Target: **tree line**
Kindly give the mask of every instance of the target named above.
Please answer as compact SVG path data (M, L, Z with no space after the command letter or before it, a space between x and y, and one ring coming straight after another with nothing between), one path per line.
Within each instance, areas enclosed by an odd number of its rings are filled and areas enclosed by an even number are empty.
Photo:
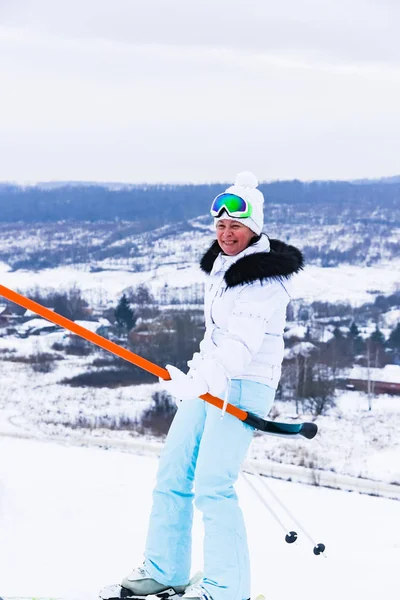
M225 189L229 183L219 184L175 185L138 185L116 190L102 185L62 185L50 189L37 186L27 188L10 185L0 185L0 222L23 222L28 223L70 220L74 221L110 221L114 220L139 221L143 227L155 228L166 224L190 219L208 212L210 199ZM305 183L295 180L273 182L260 184L259 188L264 193L267 205L285 205L303 207L324 207L325 218L329 220L331 214L325 208L334 206L336 211L361 211L364 219L369 219L370 214L379 219L379 208L393 210L398 210L400 195L400 183L387 184L376 182L367 185L337 181Z

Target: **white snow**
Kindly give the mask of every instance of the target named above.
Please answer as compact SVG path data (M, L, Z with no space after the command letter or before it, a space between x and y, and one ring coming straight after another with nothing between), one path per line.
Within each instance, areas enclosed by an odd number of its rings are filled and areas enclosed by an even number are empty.
M303 299L308 302L316 301L339 302L345 302L354 306L373 301L377 293L384 294L389 294L398 289L399 280L400 260L394 260L389 262L378 263L372 266L352 265L343 264L336 267L326 268L310 265L294 279L294 297Z
M99 319L98 321L76 320L75 323L80 326L85 328L92 332L96 333L100 327L104 326L105 327L109 327L111 326L110 322L106 319Z
M71 447L35 441L4 438L0 439L0 592L2 596L47 596L92 600L103 586L120 581L142 558L157 464L156 458L124 454L117 451ZM264 592L267 598L283 600L314 598L350 600L398 600L398 567L400 563L400 545L398 532L400 505L397 501L267 479L268 484L309 532L314 541L326 543L326 558L314 556L311 543L298 529L299 539L293 546L285 543L284 532L272 518L244 480L240 477L237 487L247 526L252 566L253 595ZM193 538L193 571L202 567L202 527L200 516L196 511ZM287 529L297 529L290 519L279 513ZM258 487L273 508L279 510L263 488Z
M34 312L29 309L27 309L24 314L24 318L35 318L37 317L37 313ZM54 308L50 307L45 307L49 310L54 312Z
M2 285L23 293L38 287L43 290L65 291L75 286L81 290L86 300L93 306L104 306L112 302L114 305L125 290L143 283L149 286L153 294L157 297L166 284L174 288L184 288L204 284L204 275L196 262L187 262L184 254L180 257L178 250L185 241L181 240L163 249L162 257L157 260L148 257L144 271L132 272L123 261L112 268L104 264L104 270L92 273L89 264L82 264L38 271L9 271L7 265L0 269ZM383 262L372 266L342 265L330 268L324 268L311 265L294 279L293 298L309 303L314 301L343 302L356 306L366 302L372 302L377 294L390 294L397 290L399 282L400 260L393 259L390 264Z
M0 261L0 274L7 273L10 269L9 265L2 261Z
M52 349L53 342L62 340L65 332L23 339L12 337L0 338L0 433L9 426L9 420L30 436L53 436L57 438L88 439L88 443L99 437L123 441L138 436L134 431L121 429L110 431L99 426L109 420L123 418L133 422L148 405L154 393L160 390L160 383L126 386L118 388L72 387L62 383L63 379L69 379L83 372L96 370L92 363L94 359L100 357L97 353L84 357L67 356ZM354 391L338 392L337 408L317 419L320 433L312 443L258 435L252 449L252 456L282 463L330 470L340 474L374 479L390 483L395 482L400 483L400 441L398 433L400 426L400 396L379 395L371 397L372 411L368 411L369 403L367 394ZM303 414L296 418L296 403L276 400L269 417L282 421L311 420L313 415ZM53 361L54 369L47 373L36 373L29 362L31 358L45 352L64 359ZM70 427L83 419L94 428L76 429ZM390 460L371 460L374 456L387 453Z
M381 319L385 326L391 329L395 329L394 328L398 323L400 323L400 309L394 308L389 311L381 315Z
M307 327L302 325L296 325L290 327L285 331L284 336L285 339L290 339L294 337L300 339L304 339L307 333Z
M299 355L304 356L309 356L317 349L315 345L309 342L300 342L289 348L284 350L284 355L285 359L289 360L294 358Z
M383 382L400 384L400 365L389 364L382 368L369 368L358 365L355 365L350 371L348 375L349 379L366 381L369 379L375 382Z
M21 334L26 333L32 330L39 331L43 329L47 329L55 326L52 323L45 319L39 318L34 318L27 321L18 327L18 332Z

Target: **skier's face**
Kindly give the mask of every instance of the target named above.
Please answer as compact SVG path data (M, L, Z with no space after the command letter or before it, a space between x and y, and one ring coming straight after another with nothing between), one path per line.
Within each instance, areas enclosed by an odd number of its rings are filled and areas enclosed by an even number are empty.
M218 243L224 253L228 255L233 256L244 250L249 244L251 240L255 235L253 231L239 221L227 219L222 219L217 222L216 230Z

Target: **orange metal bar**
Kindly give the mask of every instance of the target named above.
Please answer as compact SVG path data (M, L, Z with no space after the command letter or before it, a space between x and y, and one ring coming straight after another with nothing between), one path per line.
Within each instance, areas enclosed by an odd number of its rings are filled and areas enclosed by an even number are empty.
M0 294L10 301L34 312L44 318L64 328L98 346L143 369L164 380L170 380L170 376L167 370L153 363L101 336L92 332L85 328L30 299L0 284ZM228 404L225 411L243 421L247 418L248 414L247 412L232 405ZM222 399L208 393L199 397L218 408L222 408L224 403Z

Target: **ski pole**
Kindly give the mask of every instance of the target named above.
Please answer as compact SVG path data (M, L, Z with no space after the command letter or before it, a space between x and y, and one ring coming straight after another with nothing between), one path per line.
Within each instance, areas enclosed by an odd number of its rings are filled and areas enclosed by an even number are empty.
M36 302L0 284L0 294L10 301L32 311L49 321L69 331L139 367L164 380L170 380L169 372L165 369L99 335L56 313ZM299 424L285 423L278 423L264 419L228 403L226 407L227 412L240 420L256 429L272 434L287 437L296 437L301 436L311 440L316 434L318 429L316 423L303 423ZM224 408L224 400L207 393L199 397L219 409Z
M258 480L261 484L270 494L281 508L305 535L313 545L313 553L317 556L321 554L325 551L325 545L322 543L316 543L315 541L307 531L295 517L285 504L280 499L276 493L268 486L265 480L250 462L251 461L247 461L246 466ZM288 530L275 512L258 490L250 480L248 473L246 473L242 467L242 475L249 485L282 528L287 532ZM297 539L298 535L296 531L292 531L286 533L285 540L288 544L294 543Z
M243 478L249 486L254 492L267 509L285 532L287 538L289 534L295 536L289 543L296 541L297 537L297 533L292 531L288 534L287 533L288 529L287 529L282 521L277 514L267 502L260 492L255 486L251 480L248 474L242 469L241 473Z

